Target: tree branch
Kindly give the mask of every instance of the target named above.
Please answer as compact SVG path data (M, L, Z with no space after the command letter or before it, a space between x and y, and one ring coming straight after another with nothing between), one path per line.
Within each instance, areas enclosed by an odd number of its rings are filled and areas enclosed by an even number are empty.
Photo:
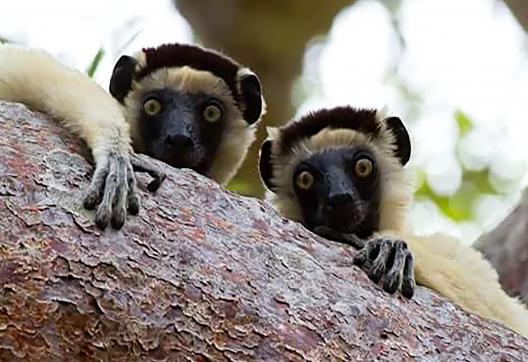
M81 144L54 122L19 105L0 103L0 361L90 360L121 361L152 360L273 360L420 360L523 360L528 353L528 341L505 328L469 314L420 287L412 300L387 295L352 264L353 248L319 238L296 223L283 220L266 204L256 200L237 196L192 171L177 170L159 163L169 175L156 196L145 192L148 176L140 176L143 205L139 216L129 218L123 229L100 232L93 224L93 214L81 207L82 195L92 171Z

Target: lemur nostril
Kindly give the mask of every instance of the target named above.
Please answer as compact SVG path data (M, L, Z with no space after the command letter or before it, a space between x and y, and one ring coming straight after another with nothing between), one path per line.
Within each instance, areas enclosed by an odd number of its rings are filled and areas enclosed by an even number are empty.
M179 135L169 135L168 137L167 135L165 142L176 148L180 148L182 148L180 149L192 147L193 143L190 137Z
M350 206L353 202L353 198L351 194L349 193L341 193L343 194L338 194L330 197L328 200L328 206L333 209L346 207Z

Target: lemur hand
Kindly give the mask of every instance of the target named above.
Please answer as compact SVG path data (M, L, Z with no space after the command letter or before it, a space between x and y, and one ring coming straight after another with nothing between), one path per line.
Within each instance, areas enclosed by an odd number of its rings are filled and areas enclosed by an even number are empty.
M139 199L136 193L136 183L135 178L128 154L123 154L112 152L101 162L96 163L96 168L84 200L84 207L88 209L96 209L95 220L96 224L99 228L104 229L110 220L113 227L118 229L122 227L125 221L127 208L131 214L137 214L139 211Z
M146 172L154 179L148 184L147 188L149 191L154 192L159 188L166 177L166 174L160 169L152 163L149 159L142 155L138 154L131 154L131 161L134 171L141 172Z
M320 236L327 239L347 244L352 246L357 249L362 249L365 245L365 240L361 239L354 234L342 233L331 228L327 226L316 226L313 231Z
M371 239L367 242L366 246L357 253L354 259L354 264L359 266L366 272L370 279L376 283L383 279L383 289L388 293L392 294L401 287L402 295L408 298L412 298L415 286L413 254L410 251L404 241L385 236Z
M136 215L139 211L139 199L137 195L137 189L132 160L136 157L134 155L114 153L109 154L105 161L97 164L94 174L83 203L85 208L90 209L96 209L95 222L100 229L104 229L110 221L114 228L119 229L124 225L127 211L131 214ZM158 171L155 176L155 180L150 183L148 187L149 191L154 191L158 188L165 177L163 173ZM148 168L148 163L144 162L142 171L148 172L155 167Z

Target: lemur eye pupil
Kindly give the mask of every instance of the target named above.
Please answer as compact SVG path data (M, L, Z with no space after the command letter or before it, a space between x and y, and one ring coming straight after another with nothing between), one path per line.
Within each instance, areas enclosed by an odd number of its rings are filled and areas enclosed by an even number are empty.
M223 114L221 108L215 105L210 104L206 107L203 112L203 116L206 121L210 123L213 123L219 121Z
M161 112L162 108L161 102L156 99L152 99L147 100L143 105L144 110L147 115L153 116L158 114Z
M311 188L314 182L314 176L308 171L302 171L296 178L296 183L299 188L303 190L307 190Z
M355 173L360 177L367 177L372 173L373 167L373 162L366 158L360 158L356 163L354 169Z

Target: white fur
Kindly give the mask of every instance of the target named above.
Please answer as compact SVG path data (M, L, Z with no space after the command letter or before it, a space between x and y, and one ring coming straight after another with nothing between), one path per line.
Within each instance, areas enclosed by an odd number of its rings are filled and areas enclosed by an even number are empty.
M121 153L128 152L130 148L129 128L125 120L119 105L110 94L105 91L87 76L62 64L42 50L30 49L9 45L0 45L0 99L15 102L21 102L33 108L44 112L60 120L64 126L82 138L91 149L96 163L105 161L107 155L111 152Z

